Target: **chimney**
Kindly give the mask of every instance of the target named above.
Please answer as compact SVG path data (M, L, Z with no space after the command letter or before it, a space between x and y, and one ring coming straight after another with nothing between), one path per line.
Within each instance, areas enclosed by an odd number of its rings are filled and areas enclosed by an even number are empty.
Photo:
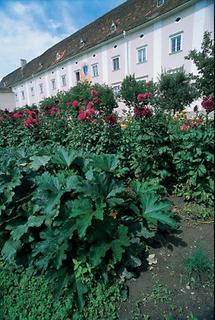
M22 70L24 67L27 63L28 62L24 59L20 59L21 66Z

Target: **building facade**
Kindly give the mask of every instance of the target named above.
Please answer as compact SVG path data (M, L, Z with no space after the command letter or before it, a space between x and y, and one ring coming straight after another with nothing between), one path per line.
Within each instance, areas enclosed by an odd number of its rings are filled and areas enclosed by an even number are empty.
M213 25L214 17L214 0L129 0L121 5L46 51L40 56L28 63L23 59L21 67L2 79L0 87L11 87L15 95L15 103L17 108L26 105L36 104L43 99L56 94L60 91L66 91L81 81L87 79L93 83L108 84L117 93L125 76L134 73L137 80L156 80L162 72L175 72L183 68L187 72L197 73L192 62L184 58L192 48L200 50L204 32L208 31L214 33Z

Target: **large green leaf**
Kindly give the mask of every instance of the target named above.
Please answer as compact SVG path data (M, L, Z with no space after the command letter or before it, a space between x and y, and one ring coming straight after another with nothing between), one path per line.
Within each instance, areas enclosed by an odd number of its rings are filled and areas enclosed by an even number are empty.
M47 165L49 161L52 158L49 156L45 156L45 155L43 156L33 156L30 158L32 161L30 165L30 169L31 167L32 169L37 171L40 167Z
M1 252L4 259L9 262L13 262L18 250L20 249L21 243L20 241L16 241L12 239L10 239L6 241L3 247Z

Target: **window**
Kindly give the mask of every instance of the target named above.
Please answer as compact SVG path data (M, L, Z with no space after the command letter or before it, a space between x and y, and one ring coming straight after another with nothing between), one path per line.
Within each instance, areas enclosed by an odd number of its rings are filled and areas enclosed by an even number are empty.
M138 49L137 50L137 63L143 63L147 61L147 48L146 46Z
M146 76L136 77L136 81L142 81L146 82L148 78L148 75L144 75Z
M119 56L117 57L112 58L113 70L114 71L116 71L120 69L120 63Z
M183 66L181 67L176 68L172 69L169 69L167 72L167 73L172 74L179 72L184 70Z
M39 84L40 94L43 94L43 84Z
M66 86L66 75L62 75L61 78L63 88L64 87Z
M170 39L170 53L176 53L181 51L182 49L182 34L176 34L178 35L171 36Z
M158 7L164 4L164 0L157 0L157 5Z
M55 79L52 79L51 82L52 86L52 90L55 90L56 88L56 84Z
M119 97L121 88L120 84L114 84L116 85L112 85L112 87L113 93L116 98Z
M93 66L92 64L92 69L93 77L98 77L99 76L98 69L98 64L94 64Z
M25 99L25 95L24 91L21 91L22 99L24 100Z
M76 71L75 73L76 79L76 83L80 82L80 71Z
M34 95L34 87L32 87L30 88L31 94L32 98Z

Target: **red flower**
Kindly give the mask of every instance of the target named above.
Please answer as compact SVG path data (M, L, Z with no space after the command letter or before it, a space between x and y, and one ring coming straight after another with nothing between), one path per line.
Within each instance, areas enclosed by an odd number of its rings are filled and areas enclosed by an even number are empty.
M205 98L204 98L201 104L203 108L204 108L207 113L209 113L213 111L214 111L214 101L213 97L207 97Z
M86 112L88 115L92 115L95 114L95 110L92 108L88 108L86 111Z
M78 119L81 121L87 119L88 114L87 113L86 111L80 110L79 112Z
M91 121L93 122L92 123L96 124L97 122L97 120L95 119Z
M26 119L24 122L24 126L29 128L33 127L32 119L30 118Z
M72 103L72 105L74 108L78 108L78 101L76 100L75 99Z
M135 107L134 109L134 113L136 117L141 117L148 118L152 116L152 111L147 107L139 108Z
M116 115L112 114L113 115L110 115L105 118L105 122L108 123L112 125L116 124L117 120Z
M186 131L190 130L189 129L189 126L187 125L183 125L181 128L181 130Z
M100 100L99 101L98 97L93 97L93 102L94 104L98 104Z
M55 115L56 111L55 107L52 107L50 111L50 115L53 116Z
M145 94L143 93L139 94L138 94L137 98L138 102L142 102L145 98Z
M12 117L16 119L19 119L23 117L22 113L18 112L16 112L12 114Z
M142 93L138 94L137 98L138 102L142 102L147 99L151 97L151 93L149 92L145 92L147 93Z
M96 90L92 90L91 93L92 97L96 97L98 94Z
M41 112L41 115L44 116L46 115L46 112Z
M94 103L90 101L87 105L88 106L85 108L90 109L94 106Z

